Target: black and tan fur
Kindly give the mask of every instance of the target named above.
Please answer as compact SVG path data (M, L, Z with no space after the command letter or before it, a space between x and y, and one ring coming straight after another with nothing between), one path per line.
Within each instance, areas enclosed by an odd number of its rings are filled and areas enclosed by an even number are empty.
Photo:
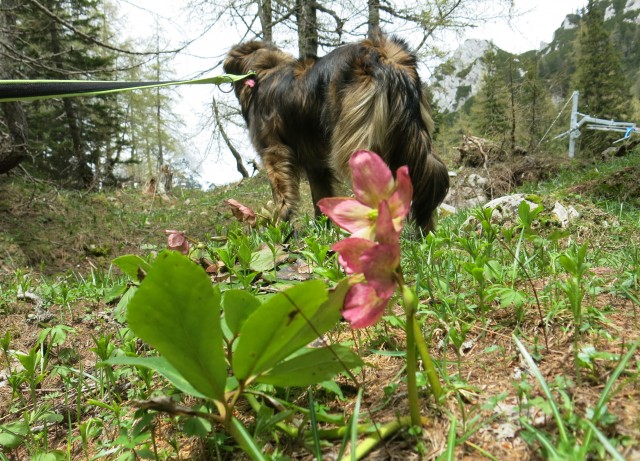
M257 41L240 44L231 49L224 62L224 71L230 74L243 74L253 71L255 84L253 88L242 81L234 84L253 144L261 158L272 187L274 199L280 208L280 217L287 219L294 212L299 200L299 183L303 173L308 177L314 204L324 197L333 196L337 179L349 175L348 160L357 149L366 149L379 153L393 171L407 164L414 187L412 215L417 224L428 230L434 228L433 213L446 195L449 185L448 171L440 159L431 152L432 119L416 68L416 59L402 40L380 36L340 47L321 58L312 57L297 59L272 45Z

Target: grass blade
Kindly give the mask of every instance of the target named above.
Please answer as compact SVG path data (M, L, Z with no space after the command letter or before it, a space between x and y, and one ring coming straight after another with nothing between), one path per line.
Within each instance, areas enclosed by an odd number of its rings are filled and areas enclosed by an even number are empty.
M352 461L357 461L357 453L358 431L358 425L359 415L363 392L363 388L359 388L354 408L351 427L351 445L350 449Z
M588 425L591 432L595 434L598 439L605 449L612 457L616 461L624 461L624 458L622 456L611 443L607 437L589 420L583 420Z
M308 390L309 401L309 405L310 413L309 412L310 420L311 432L314 445L314 453L317 461L322 461L322 454L321 450L316 416L314 399L313 394L313 389L311 386Z
M455 417L452 417L450 428L447 441L447 448L445 454L445 459L448 461L455 461L455 451L457 434L456 431L457 425L457 421Z
M538 381L547 399L557 424L560 438L564 444L569 445L569 437L565 427L561 416L552 394L542 374L527 350L517 337L513 334L513 338L531 372Z

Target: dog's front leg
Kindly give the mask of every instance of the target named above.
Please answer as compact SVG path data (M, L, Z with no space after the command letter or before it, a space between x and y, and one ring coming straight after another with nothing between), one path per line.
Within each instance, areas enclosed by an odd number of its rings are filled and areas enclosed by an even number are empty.
M300 196L299 186L300 182L300 171L298 167L294 162L294 154L290 147L283 144L278 144L262 149L261 155L264 166L271 185L274 201L279 213L280 219L289 220L296 210L299 202Z

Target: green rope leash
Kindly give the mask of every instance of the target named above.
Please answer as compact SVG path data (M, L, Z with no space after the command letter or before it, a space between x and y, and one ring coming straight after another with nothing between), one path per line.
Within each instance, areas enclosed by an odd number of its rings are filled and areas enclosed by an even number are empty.
M137 82L66 80L0 80L0 102L28 101L79 96L91 96L108 94L139 89L157 88L181 85L204 84L211 84L220 85L226 83L232 83L246 78L254 74L234 75L227 74L219 76L199 79L157 82Z

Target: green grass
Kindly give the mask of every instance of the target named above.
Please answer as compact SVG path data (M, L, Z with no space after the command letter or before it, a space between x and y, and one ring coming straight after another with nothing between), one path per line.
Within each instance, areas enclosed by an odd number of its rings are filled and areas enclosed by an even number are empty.
M152 263L165 244L165 228L185 231L192 243L191 259L205 269L223 292L235 287L263 300L306 279L318 279L331 286L343 277L330 248L341 234L332 227L308 220L306 207L297 222L249 229L235 222L223 201L231 197L258 210L267 204L271 193L263 177L211 192L177 191L169 202L131 190L85 194L72 193L14 178L0 181L0 235L3 251L0 279L0 460L56 459L246 459L238 441L256 459L311 459L319 453L351 457L350 448L382 450L366 459L384 459L386 449L403 458L472 459L630 459L639 455L640 363L637 348L640 337L640 210L637 198L624 196L626 188L598 187L640 163L637 153L599 165L576 163L554 179L522 190L541 197L542 210L523 210L506 222L492 222L490 215L474 209L441 220L436 233L420 239L409 228L402 239L404 275L420 296L417 318L444 386L445 400L438 404L430 395L429 379L421 366L416 374L424 418L422 431L408 428L395 417L408 415L404 358L404 315L397 299L377 326L353 332L342 322L323 337L330 344L349 345L369 364L314 387L278 387L254 383L233 409L239 425L227 427L210 416L218 413L211 400L193 398L147 367L103 365L104 359L153 356L157 354L130 331L123 317L132 291L145 274L123 274L110 263L115 257L133 253ZM556 200L575 206L582 216L566 229L560 229L548 214ZM383 443L391 427L395 438Z

